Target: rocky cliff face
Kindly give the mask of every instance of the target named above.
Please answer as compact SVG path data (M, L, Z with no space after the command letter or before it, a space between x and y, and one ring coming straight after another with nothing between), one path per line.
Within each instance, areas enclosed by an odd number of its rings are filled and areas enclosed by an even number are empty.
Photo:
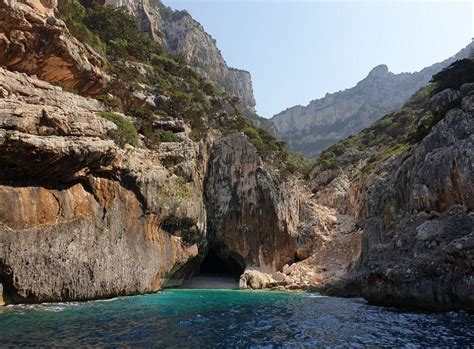
M298 258L299 249L308 250L313 231L303 233L300 211L302 198L294 192L293 182L287 182L274 175L244 134L235 134L219 139L219 133L211 134L207 143L197 143L188 138L189 128L181 133L182 143L162 143L158 151L128 146L123 150L107 137L117 126L97 115L105 109L102 103L66 92L59 88L29 76L0 69L0 88L2 92L0 114L0 158L4 165L0 175L0 282L4 288L4 297L7 303L81 300L151 292L167 286L179 285L185 277L192 275L210 249L218 250L222 258L238 261L241 267L273 272ZM270 216L273 225L267 224Z
M255 101L250 73L247 71L228 67L215 41L205 30L200 23L193 19L187 11L174 11L158 1L150 4L149 0L105 0L105 4L116 6L124 6L138 19L143 31L148 34L155 40L163 44L167 52L171 55L183 57L186 63L219 88L239 98L243 105L251 111L255 110Z
M171 101L174 96L152 95L155 90L151 85L129 83L117 75L106 81L107 103L66 91L50 82L76 88L86 96L97 89L106 73L96 69L97 75L83 75L90 65L84 56L74 59L77 49L84 54L91 51L72 37L65 26L60 24L56 42L49 42L47 48L35 44L50 33L39 30L33 35L25 35L22 45L26 48L20 56L8 55L0 72L0 158L3 166L0 171L0 285L6 303L82 300L150 292L180 283L199 269L199 265L210 250L219 246L223 258L237 260L243 270L248 267L271 271L293 262L301 250L308 250L308 240L298 239L301 199L295 192L290 194L291 175L287 182L279 175L275 164L263 159L247 136L220 125L240 122L231 101L215 95L204 97L212 105L204 119L179 119L186 105L172 104L177 116L161 115L155 104ZM18 26L30 30L51 29L50 23L62 23L54 15L54 4L43 13L41 3L9 3L3 6L10 38ZM183 76L167 76L170 81L180 81L181 94L192 93ZM41 75L41 71L73 71L66 80L57 81L57 74ZM42 70L33 65L31 71L23 60L37 59L45 64ZM63 43L72 50L58 56L55 47ZM134 63L144 77L152 66ZM137 138L132 141L123 141L125 132ZM152 142L149 134L157 136L168 138ZM272 217L275 227L267 226L267 217ZM119 109L110 101L118 101L125 109ZM205 130L197 121L210 125ZM39 17L34 20L29 19L32 12ZM304 236L308 237L315 232L308 230Z
M465 60L447 70L445 76L449 82L448 88L436 93L422 93L411 101L400 113L396 113L400 135L394 136L399 144L409 129L404 130L402 120L409 114L418 116L408 119L411 125L418 125L416 134L423 139L408 148L390 148L390 140L377 146L364 149L357 142L364 142L365 136L377 131L379 135L385 132L381 125L390 125L386 116L370 129L353 138L341 143L342 150L336 158L343 166L338 169L327 169L322 161L315 169L312 178L318 200L354 217L363 231L362 249L360 258L340 281L335 283L329 293L361 295L376 304L418 307L441 310L452 309L474 309L473 295L473 241L474 236L473 213L473 151L474 147L473 98L474 86L469 72L458 74L465 69L472 69L472 61ZM439 120L426 134L426 122L433 116ZM418 112L412 114L411 108L421 108ZM440 79L437 86L443 86L444 82ZM466 83L452 83L458 79ZM327 151L336 151L337 145Z
M67 29L64 23L53 15L56 5L56 1L33 1L23 0L5 1L1 0L0 5L0 65L12 70L23 72L31 75L35 75L41 79L64 86L84 94L95 95L102 93L110 78L102 71L104 63L103 59L91 49L67 34Z
M361 81L353 88L327 95L323 98L309 102L309 106L294 106L274 116L271 120L274 124L280 137L289 144L290 148L311 157L318 155L324 149L349 135L353 135L368 126L388 112L399 108L413 94L422 87L427 85L433 75L456 60L468 57L471 49L471 44L455 56L442 62L433 65L415 73L408 73L394 74L389 71L387 66L381 65L374 68L365 79Z
M284 264L293 262L296 254L296 241L291 234L296 235L296 224L298 220L299 203L297 195L291 194L292 183L285 182L272 172L272 168L267 168L254 147L249 145L244 134L235 134L224 138L215 144L210 159L205 190L208 207L209 232L212 236L212 241L218 251L226 250L246 267L256 267L264 271L273 272L281 269Z
M182 183L165 168L159 157L145 150L136 148L121 149L107 139L107 132L116 128L114 124L98 116L95 112L103 110L104 106L97 101L80 97L33 78L1 69L0 151L2 162L0 193L0 280L4 287L4 297L7 302L36 302L107 297L155 291L171 278L175 271L198 253L197 246L186 241L176 232L166 232L166 221L185 219L189 223L187 229L204 239L206 224L198 174L194 183ZM191 168L199 150L188 142L188 147L182 145L182 157L188 157ZM189 199L181 202L173 197L172 190L189 190Z

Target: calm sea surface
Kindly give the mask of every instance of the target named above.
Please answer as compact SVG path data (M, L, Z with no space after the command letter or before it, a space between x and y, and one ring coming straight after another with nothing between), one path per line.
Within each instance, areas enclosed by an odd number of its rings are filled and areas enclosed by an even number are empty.
M60 303L29 306L10 306L0 309L0 347L167 347L171 348L188 347L198 348L207 347L286 347L290 348L322 346L343 347L387 346L405 347L462 346L471 348L474 344L474 316L463 313L428 314L367 305L364 300L323 297L316 294L225 290L181 290L166 290L156 294L82 303Z

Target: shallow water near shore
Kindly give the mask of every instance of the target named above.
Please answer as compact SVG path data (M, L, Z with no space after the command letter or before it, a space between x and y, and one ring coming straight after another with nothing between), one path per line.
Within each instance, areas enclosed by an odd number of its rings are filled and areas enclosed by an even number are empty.
M406 347L429 346L471 346L474 342L474 315L458 312L435 314L405 311L368 305L364 300L324 297L317 294L255 291L173 289L149 295L126 297L100 301L8 306L0 310L0 346L73 347L77 346L118 347L126 346L145 347L274 347L346 346L360 347L365 345Z

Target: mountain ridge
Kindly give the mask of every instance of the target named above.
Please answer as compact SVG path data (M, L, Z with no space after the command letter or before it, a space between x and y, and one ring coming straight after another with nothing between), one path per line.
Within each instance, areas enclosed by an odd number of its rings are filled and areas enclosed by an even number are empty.
M412 73L405 72L396 74L390 71L387 65L381 64L371 69L367 76L352 87L332 93L327 93L324 97L310 101L306 106L298 105L288 108L269 119L275 126L278 136L287 143L292 150L300 152L310 157L315 157L323 150L338 140L356 133L369 125L388 112L400 107L408 98L420 88L427 85L432 76L451 63L459 59L469 57L474 44L470 43L455 55L443 61Z

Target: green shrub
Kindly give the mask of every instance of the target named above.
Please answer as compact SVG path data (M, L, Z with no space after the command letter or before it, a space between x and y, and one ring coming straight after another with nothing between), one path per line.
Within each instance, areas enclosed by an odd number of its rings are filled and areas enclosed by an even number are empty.
M118 145L123 146L127 143L131 145L136 146L138 142L138 132L134 125L130 121L119 115L115 113L109 112L100 112L98 115L112 122L117 125L117 129L109 132L109 135Z
M126 8L122 7L119 8L111 6L99 6L97 5L87 10L83 20L85 25L92 31L96 33L107 45L109 49L108 54L112 55L116 58L122 58L133 57L146 63L153 54L160 54L162 50L157 44L143 34L140 29L137 20L127 12Z
M167 130L156 130L158 131L154 131L154 139L158 142L182 142L182 141L181 137L180 137L171 131Z
M58 3L58 10L62 18L65 22L72 35L82 42L87 44L100 54L105 55L106 51L106 44L101 40L99 36L92 32L83 22L88 10L83 6L79 0L60 0Z

